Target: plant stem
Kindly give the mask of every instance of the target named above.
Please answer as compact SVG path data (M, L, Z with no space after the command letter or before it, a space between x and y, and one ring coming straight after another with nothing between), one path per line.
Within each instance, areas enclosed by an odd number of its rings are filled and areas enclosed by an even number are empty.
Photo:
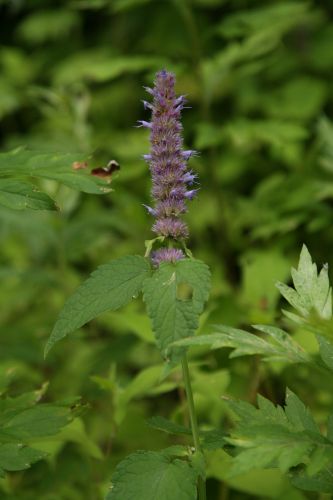
M187 358L185 354L182 360L182 364L183 376L188 405L189 412L192 432L195 450L199 452L202 452L199 436L199 432L196 414L195 409L192 389ZM205 482L203 478L199 476L198 481L198 500L206 500L206 489Z

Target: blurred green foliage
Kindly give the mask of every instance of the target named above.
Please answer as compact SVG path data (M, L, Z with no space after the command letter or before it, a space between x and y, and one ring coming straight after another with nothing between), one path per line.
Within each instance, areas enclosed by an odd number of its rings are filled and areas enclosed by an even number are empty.
M333 234L331 230L333 186L332 57L333 36L332 7L327 1L191 0L0 0L0 139L3 152L22 146L34 151L85 158L91 167L103 166L114 157L122 166L112 183L113 192L102 196L78 192L52 178L30 178L48 200L54 199L59 211L14 210L3 202L0 208L0 274L1 278L0 381L1 403L41 389L46 380L50 384L42 396L42 405L70 404L80 395L85 411L53 437L39 438L37 449L48 455L28 470L10 473L0 480L0 498L7 500L102 500L117 462L137 449L155 449L192 442L185 433L174 439L145 422L154 413L188 427L180 372L176 367L161 384L162 358L153 344L149 322L139 301L119 312L105 314L56 347L45 362L43 358L44 345L66 297L98 266L124 254L144 254L144 240L151 238L149 218L141 204L149 202L149 171L141 157L149 148L147 131L134 128L138 119L147 117L140 101L145 97L142 85L150 85L156 70L164 67L177 73L178 91L187 95L191 109L184 112L185 144L200 150L202 155L190 161L200 177L201 192L187 216L192 233L189 245L195 256L205 261L212 269L213 291L209 305L201 320L200 329L211 333L214 322L237 327L250 323L270 323L276 318L279 295L273 283L289 279L289 266L296 262L301 243L305 242L316 262L333 264ZM282 405L287 384L311 409L320 425L333 405L331 374L311 373L309 367L245 358L228 359L227 353L202 346L193 351L192 368L196 404L202 428L223 427L232 419L220 395L225 394L254 402L257 392ZM231 458L219 448L208 452L209 500L261 498L294 499L315 498L294 488L278 470L260 468L233 479L227 476ZM311 352L317 349L310 333L293 326L294 339Z

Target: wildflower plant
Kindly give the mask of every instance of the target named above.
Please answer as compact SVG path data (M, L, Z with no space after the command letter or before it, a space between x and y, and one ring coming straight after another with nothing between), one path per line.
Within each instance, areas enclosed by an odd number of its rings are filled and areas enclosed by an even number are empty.
M46 346L46 355L54 343L79 328L99 314L109 310L115 310L131 301L142 292L158 348L165 361L165 376L180 363L182 367L184 388L186 392L194 447L174 446L159 452L146 450L135 453L119 464L112 478L112 485L107 500L126 500L134 497L138 500L168 499L172 496L179 500L206 499L203 450L195 410L188 363L186 355L187 348L173 345L179 340L191 337L198 327L198 319L208 298L210 286L210 273L206 264L194 258L186 246L189 230L183 216L187 210L187 202L197 195L196 174L188 168L188 161L197 152L183 149L182 128L180 117L185 101L184 95L177 97L175 93L175 75L163 69L156 76L154 87L145 89L153 97L152 102L144 102L145 109L151 109L152 121L140 121L139 126L147 127L150 131L151 151L143 156L151 170L153 207L145 206L155 220L152 229L156 237L146 243L145 256L126 256L99 267L65 304Z

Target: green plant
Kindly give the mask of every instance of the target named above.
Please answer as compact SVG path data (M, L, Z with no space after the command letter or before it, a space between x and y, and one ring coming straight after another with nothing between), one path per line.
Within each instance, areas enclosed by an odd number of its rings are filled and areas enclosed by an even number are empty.
M6 472L0 480L0 497L6 500L100 500L104 497L117 464L137 450L159 451L178 444L190 449L193 445L180 362L167 375L142 300L132 300L119 311L107 311L70 335L44 362L42 350L56 317L66 299L100 263L114 261L125 255L142 255L142 241L151 238L143 203L149 205L148 170L140 155L148 150L148 131L132 127L142 116L140 100L143 96L141 82L148 86L158 68L168 67L177 74L177 92L188 95L192 110L184 113L184 148L202 152L189 161L200 177L200 196L184 219L191 229L188 244L196 258L208 263L213 272L209 303L199 318L198 339L202 343L187 352L194 401L205 458L208 500L263 498L313 500L318 493L297 489L278 468L257 468L236 476L229 474L234 455L242 449L226 442L237 420L224 398L255 404L258 393L283 409L287 386L309 408L324 437L333 404L330 373L321 364L317 338L300 323L311 323L317 312L305 318L299 310L285 307L299 322L280 318L281 295L273 283L288 281L290 263L296 263L301 242L305 242L316 262L332 264L332 64L332 22L329 2L275 0L271 2L208 0L152 0L30 1L1 0L0 7L0 145L4 155L1 169L0 222L0 389L2 399L15 398L49 384L39 403L57 406L64 401L68 408L80 399L80 414L56 434L25 444L46 454L26 470ZM110 189L89 171L107 165L113 158L121 165L111 196L92 196L59 181L61 175L92 190ZM212 349L203 339L210 332L229 334L223 340L224 349ZM328 344L328 321L316 318L316 327ZM264 325L255 335L244 332L247 324ZM28 205L54 208L50 210L11 209ZM250 356L227 356L231 352L258 352ZM10 161L13 168L9 175L1 175ZM180 290L184 296L191 291L185 285ZM152 252L163 245L155 241ZM43 176L57 172L57 179ZM44 178L35 176L37 166ZM180 243L175 250L186 250Z

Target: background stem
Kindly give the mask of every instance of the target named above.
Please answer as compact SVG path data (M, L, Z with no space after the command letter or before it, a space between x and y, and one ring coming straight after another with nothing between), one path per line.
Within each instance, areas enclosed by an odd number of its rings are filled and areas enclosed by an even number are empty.
M199 452L202 452L199 435L199 431L198 426L194 403L192 388L190 378L189 369L186 354L185 354L182 360L182 364L183 376L188 405L189 412L192 432L195 450ZM206 487L205 482L203 478L199 476L198 481L198 500L206 500Z

